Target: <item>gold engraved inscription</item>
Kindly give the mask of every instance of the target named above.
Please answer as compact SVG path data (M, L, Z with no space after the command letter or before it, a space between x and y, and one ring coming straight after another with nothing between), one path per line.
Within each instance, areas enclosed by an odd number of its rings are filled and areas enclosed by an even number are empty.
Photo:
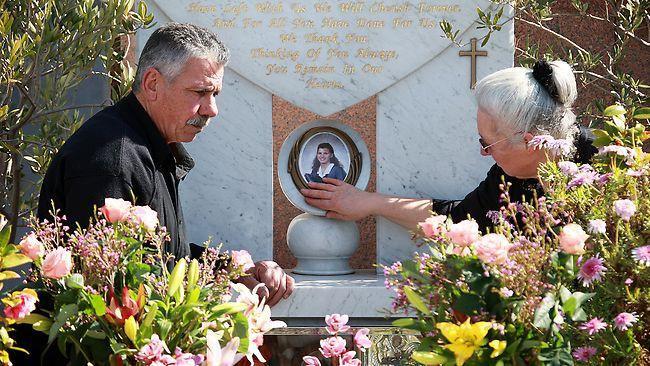
M270 64L269 64L266 67L266 75L277 74L285 74L289 71L286 65Z
M212 25L216 28L221 29L231 29L236 28L235 18L230 19L216 18L215 19Z
M358 28L383 28L384 26L384 21L382 20L371 20L364 18L357 18L356 20L356 24Z
M363 1L347 1L340 4L339 3L339 8L341 12L345 12L358 13L363 11L365 7L365 2Z
M193 2L188 5L186 9L189 13L211 14L215 14L217 11L217 7L214 5L204 5L198 2Z
M307 88L314 89L343 89L344 87L342 83L338 81L330 81L319 79L313 78L311 78L306 82Z
M332 8L330 4L327 2L321 2L314 4L314 7L316 11L321 13L324 12L330 12Z
M407 13L410 8L410 3L406 2L399 4L389 4L382 2L376 2L369 6L369 11L372 13Z
M453 13L460 12L460 5L454 5L450 4L446 5L435 4L431 4L420 2L417 8L419 14L426 13L433 13L444 12Z
M250 54L251 58L266 58L282 60L290 60L296 62L299 56L300 56L300 52L296 50L290 50L286 48L282 47L275 50L264 48L255 48L250 50Z
M306 65L299 63L294 66L294 73L298 74L302 76L309 74L329 74L335 72L335 67L331 65Z
M241 4L234 5L230 4L232 5L225 4L223 7L223 14L231 14L237 16L238 16L247 12L248 12L248 5L244 2L239 3Z
M321 28L330 28L334 29L343 28L348 28L350 25L349 21L327 17L322 20L321 24Z
M308 43L324 43L330 45L332 44L337 45L339 44L338 33L329 34L313 33L309 33L305 35L305 41Z
M393 59L395 59L399 56L395 50L375 50L368 48L359 48L356 53L356 57L360 59L379 59L383 61L387 61Z
M283 6L282 2L272 2L269 1L265 2L256 3L255 8L258 13L270 14L277 13L282 13L283 11Z

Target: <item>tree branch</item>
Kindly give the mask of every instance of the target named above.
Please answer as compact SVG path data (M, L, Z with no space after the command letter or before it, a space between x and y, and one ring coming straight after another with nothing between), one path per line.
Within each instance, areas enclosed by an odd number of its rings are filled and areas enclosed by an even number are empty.
M49 115L65 111L74 109L91 108L105 107L107 105L103 104L89 104L85 105L71 106L53 110L49 110L42 113L37 114L32 117L32 121L33 120Z

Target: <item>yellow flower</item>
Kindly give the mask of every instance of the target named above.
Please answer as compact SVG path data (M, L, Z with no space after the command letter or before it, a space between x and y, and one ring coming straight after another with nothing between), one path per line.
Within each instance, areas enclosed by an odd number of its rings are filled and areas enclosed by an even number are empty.
M494 340L490 342L489 341L489 346L493 348L494 349L489 358L493 358L497 357L503 353L507 345L507 341Z
M465 322L460 325L449 323L438 323L436 326L450 343L450 344L443 346L453 352L456 358L456 365L461 366L470 358L479 347L485 344L484 339L492 325L492 322L478 322L470 325L469 317Z

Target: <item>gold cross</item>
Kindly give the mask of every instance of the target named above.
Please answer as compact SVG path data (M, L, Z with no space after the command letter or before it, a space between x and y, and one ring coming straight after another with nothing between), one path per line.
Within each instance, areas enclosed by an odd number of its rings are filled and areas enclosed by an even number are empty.
M477 39L472 37L471 42L471 51L459 51L459 56L471 56L471 81L470 88L473 89L475 88L476 80L476 56L487 56L489 52L485 51L477 51Z

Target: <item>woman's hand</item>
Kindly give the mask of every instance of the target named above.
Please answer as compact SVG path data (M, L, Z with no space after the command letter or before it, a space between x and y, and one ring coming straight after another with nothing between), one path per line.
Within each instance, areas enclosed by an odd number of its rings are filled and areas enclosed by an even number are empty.
M328 178L324 178L322 183L309 182L308 184L311 189L302 189L301 192L305 197L305 201L310 205L326 211L326 217L343 220L354 221L361 219L372 214L373 193L362 191L351 185L340 180Z

